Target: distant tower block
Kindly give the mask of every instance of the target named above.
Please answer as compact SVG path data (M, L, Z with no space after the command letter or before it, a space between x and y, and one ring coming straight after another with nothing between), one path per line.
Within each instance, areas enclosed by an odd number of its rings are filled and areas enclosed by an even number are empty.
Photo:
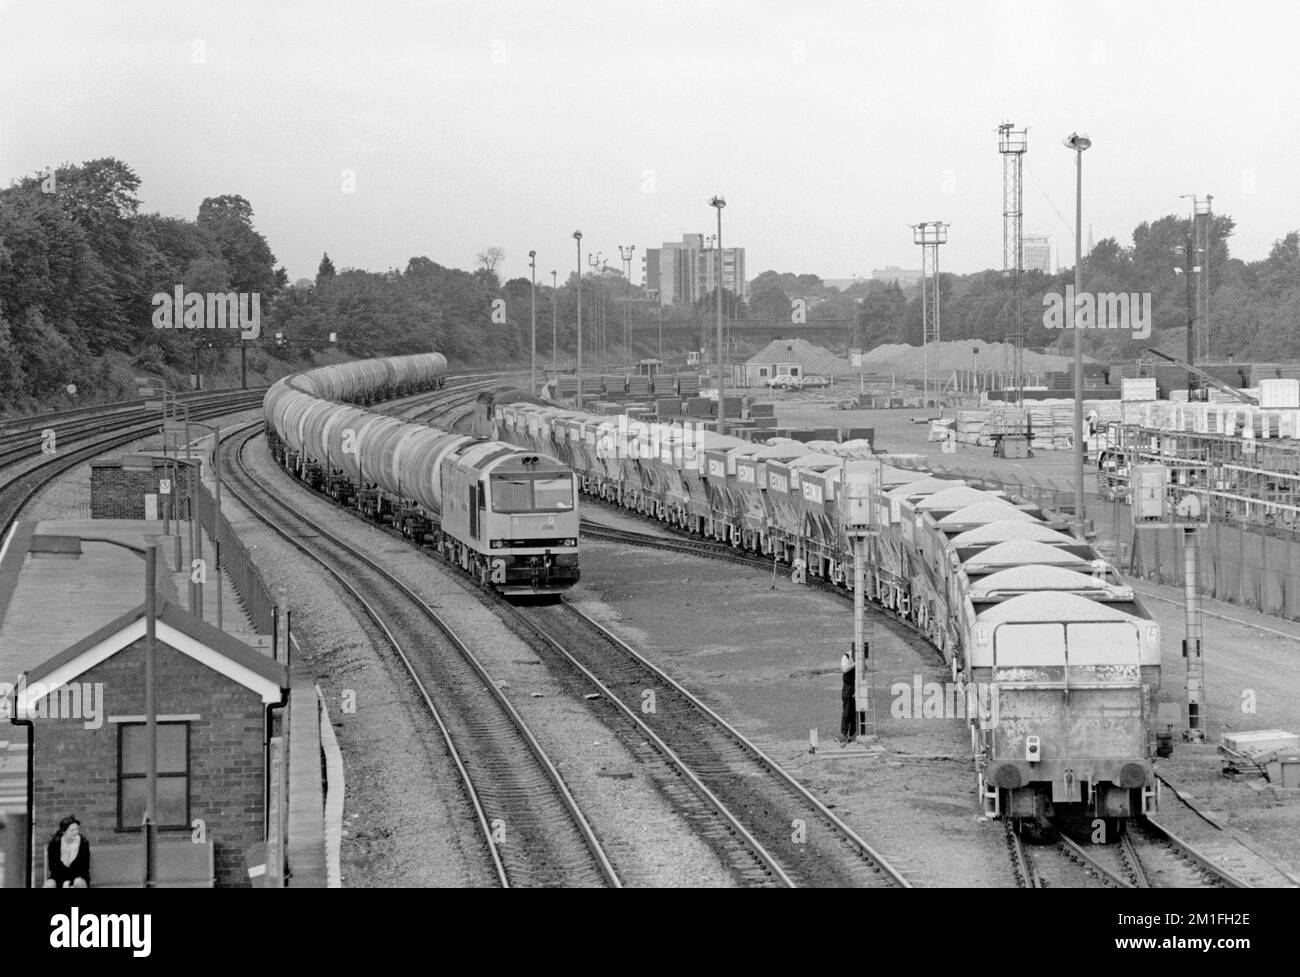
M946 242L948 223L940 221L930 221L911 226L914 232L914 242L922 247L922 260L921 291L923 310L923 394L927 408L929 404L929 380L928 355L930 344L941 342L938 265L938 247Z
M999 126L999 151L1003 156L1003 235L1004 239L1003 274L1012 278L1014 310L1008 325L1006 344L1012 361L1005 365L1017 392L1015 401L1020 402L1023 383L1024 316L1023 307L1023 157L1027 150L1027 129L1016 130L1013 123L1005 122Z

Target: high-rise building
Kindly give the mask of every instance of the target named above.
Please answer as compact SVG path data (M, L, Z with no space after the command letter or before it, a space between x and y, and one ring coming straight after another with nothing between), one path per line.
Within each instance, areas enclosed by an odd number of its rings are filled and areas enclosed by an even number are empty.
M661 305L695 302L715 288L717 283L718 250L712 237L706 239L702 234L685 234L681 242L667 242L660 248L648 248L642 258L642 270L646 289L657 296ZM722 265L722 284L725 289L746 298L745 248L723 248L721 253Z
M1047 235L1039 234L1024 234L1022 238L1022 268L1026 271L1039 271L1050 275L1053 270L1051 239Z

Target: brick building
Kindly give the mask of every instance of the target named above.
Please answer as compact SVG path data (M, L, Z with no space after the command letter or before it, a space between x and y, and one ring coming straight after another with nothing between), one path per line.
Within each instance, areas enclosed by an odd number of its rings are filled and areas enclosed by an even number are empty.
M244 851L264 839L271 710L284 704L289 681L284 666L169 603L162 603L157 617L155 682L158 725L158 842L203 838L213 843L217 885L247 886ZM44 881L43 848L63 816L75 812L92 844L92 883L95 853L110 845L139 845L145 794L145 617L141 605L27 673L15 699L14 713L32 721L33 821L38 852L35 859L37 885Z
M193 469L198 465L198 461L150 454L132 454L98 460L91 464L91 517L97 519L152 519L161 517L163 511L158 508L163 480L176 481L172 488L181 513L186 514Z
M145 562L125 549L160 537L161 523L109 520L19 522L0 544L0 814L31 812L33 883L43 883L45 847L62 816L76 814L92 847L91 884L110 882L118 868L142 855L140 825L145 787L144 616ZM246 850L265 839L268 780L268 736L284 734L286 668L272 656L271 641L242 631L244 641L182 609L189 559L175 561L171 545L160 545L156 580L156 708L159 719L159 879L167 882L166 868L193 862L200 839L218 885L247 886ZM320 762L307 755L298 766L300 778L319 780ZM308 683L303 714L309 732L317 706ZM33 791L26 791L30 747Z

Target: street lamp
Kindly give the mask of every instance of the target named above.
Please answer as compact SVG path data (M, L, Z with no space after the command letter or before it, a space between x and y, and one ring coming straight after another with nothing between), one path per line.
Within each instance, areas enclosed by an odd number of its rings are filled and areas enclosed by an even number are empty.
M103 537L72 535L38 535L33 537L29 549L34 552L81 556L83 543L102 543L129 550L145 559L145 616L146 620L145 643L145 696L147 751L146 780L146 806L143 819L143 828L146 846L144 887L153 888L156 883L157 743L157 711L155 677L156 665L156 622L157 618L156 587L157 543L151 537L141 546Z
M190 444L189 426L199 427L211 432L213 439L212 453L216 488L215 498L216 514L214 533L215 567L217 602L217 628L223 631L223 600L221 550L222 541L221 518L221 476L219 455L220 439L220 427L190 419L188 405L174 402L173 422L177 409L183 414L186 427L185 436L187 452ZM201 528L197 516L196 493L196 480L191 472L191 559L202 558ZM191 584L190 611L201 617L203 604L201 585ZM173 499L177 494L173 483Z
M536 392L535 372L536 366L536 312L535 291L536 287L535 274L535 260L536 254L535 250L529 250L531 279L531 323L530 346L531 351L530 366L530 393L535 396Z
M1075 455L1075 509L1074 520L1076 536L1080 539L1085 537L1083 461L1086 444L1083 434L1082 385L1083 381L1081 331L1078 318L1082 289L1082 240L1081 233L1082 211L1082 153L1091 146L1091 140L1085 135L1073 133L1064 140L1064 145L1075 152L1077 177L1076 188L1076 259L1074 271L1074 308L1073 312L1074 340L1074 434L1076 442Z
M552 294L553 330L552 355L552 373L558 377L557 342L558 331L557 320L557 270L552 270L551 274L553 279Z
M582 234L581 230L575 230L572 235L577 243L577 343L576 366L577 378L576 409L581 411L583 406L582 340L582 326L581 281L582 255L581 244Z
M724 418L724 367L723 363L724 343L722 301L722 242L721 219L722 210L726 204L725 199L720 195L716 195L709 199L709 205L717 209L717 248L716 252L717 262L716 300L717 308L717 346L719 419Z

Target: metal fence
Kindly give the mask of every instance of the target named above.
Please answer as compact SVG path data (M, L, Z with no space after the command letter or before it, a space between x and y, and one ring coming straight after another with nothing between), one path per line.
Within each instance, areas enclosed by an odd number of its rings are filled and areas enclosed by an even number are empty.
M233 585L256 630L263 635L275 635L277 607L273 592L262 577L251 557L224 515L218 511L215 499L203 482L198 485L198 513L200 523L211 539L222 541L220 557L223 570L230 575Z

